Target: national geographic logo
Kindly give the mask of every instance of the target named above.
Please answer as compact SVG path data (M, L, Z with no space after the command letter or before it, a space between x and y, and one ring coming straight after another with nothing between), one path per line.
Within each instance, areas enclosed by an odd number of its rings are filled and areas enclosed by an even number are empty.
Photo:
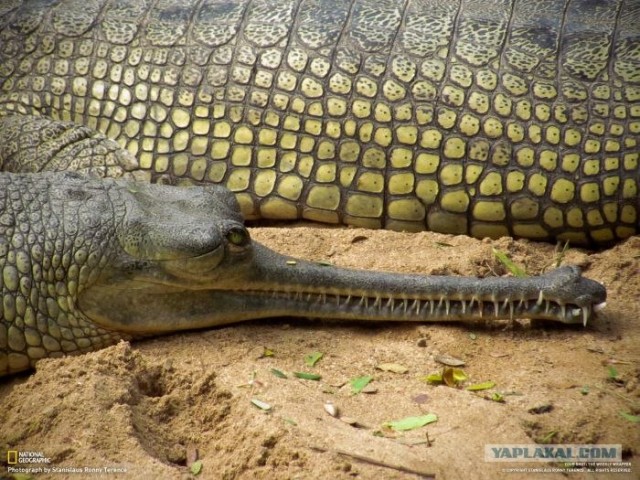
M51 459L42 452L38 451L29 451L9 450L7 453L7 463L6 472L10 474L26 474L31 479L33 475L42 474L50 475L59 474L64 474L66 479L71 474L80 474L84 475L95 474L122 474L127 473L127 467L115 466L59 466L51 465ZM7 478L0 471L0 479ZM9 478L14 478L10 475Z
M45 456L43 452L33 451L26 451L8 450L7 453L7 464L11 465L24 464L51 464L51 459Z

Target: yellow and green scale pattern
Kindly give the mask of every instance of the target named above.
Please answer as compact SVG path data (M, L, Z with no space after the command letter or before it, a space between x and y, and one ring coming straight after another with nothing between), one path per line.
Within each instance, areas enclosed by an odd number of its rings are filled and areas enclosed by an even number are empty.
M114 140L134 156L155 181L179 184L221 183L235 192L246 219L301 219L407 231L428 230L485 237L514 236L535 239L558 239L580 244L611 242L637 234L639 221L640 59L640 2L636 0L97 0L8 1L0 5L0 111L6 114L41 115L90 127Z

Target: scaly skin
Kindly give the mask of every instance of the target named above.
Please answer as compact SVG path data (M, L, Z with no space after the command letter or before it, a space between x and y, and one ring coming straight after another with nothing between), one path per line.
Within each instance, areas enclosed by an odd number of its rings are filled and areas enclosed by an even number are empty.
M237 202L229 191L219 186L180 188L107 179L89 179L76 173L8 174L0 175L0 349L0 376L25 370L43 358L98 349L117 341L188 329L208 327L250 319L279 316L303 316L371 320L419 321L493 319L521 317L552 320L568 323L585 323L607 296L601 284L581 277L577 268L564 267L542 277L478 279L365 272L324 266L283 256L250 241Z
M110 176L131 170L157 181L181 184L219 182L235 192L246 218L306 219L371 227L465 233L478 237L510 235L538 239L568 239L574 244L608 243L636 234L639 220L640 60L639 0L460 0L225 0L59 0L33 1L7 0L0 7L0 161L6 169L25 171L77 169Z

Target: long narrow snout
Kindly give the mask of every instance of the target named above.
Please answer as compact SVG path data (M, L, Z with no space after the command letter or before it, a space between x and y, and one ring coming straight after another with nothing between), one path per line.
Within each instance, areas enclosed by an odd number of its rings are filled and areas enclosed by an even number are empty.
M260 245L255 245L252 273L243 293L249 299L256 297L261 299L249 304L277 316L299 315L351 319L405 321L454 321L459 320L524 318L553 320L565 323L586 323L606 298L606 289L599 283L583 277L578 267L563 267L543 276L522 278L483 278L444 276L428 276L352 270L289 258L278 254Z
M251 253L242 262L228 264L212 285L190 288L154 286L149 288L146 296L132 289L103 292L94 298L118 308L110 308L108 317L97 318L89 303L85 304L85 314L105 327L136 334L155 333L208 327L267 317L295 316L376 321L463 321L525 318L550 320L570 324L587 322L605 301L607 293L601 284L583 277L578 267L563 267L543 276L523 278L479 278L444 276L429 276L353 270L319 264L281 255L255 242ZM147 298L142 306L139 298Z

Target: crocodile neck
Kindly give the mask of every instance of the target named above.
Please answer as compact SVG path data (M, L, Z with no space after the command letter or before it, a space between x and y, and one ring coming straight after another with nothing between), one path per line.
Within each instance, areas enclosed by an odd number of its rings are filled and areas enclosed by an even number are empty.
M233 190L247 219L300 219L411 231L424 229L484 237L515 236L544 240L570 240L573 244L607 243L633 235L638 229L638 143L640 139L640 92L637 53L639 40L634 2L600 2L597 9L590 0L506 1L491 10L475 2L387 1L314 1L130 2L56 0L48 8L11 2L1 11L0 100L2 155L6 169L88 170L108 177L133 169L157 182L180 184L219 183ZM38 154L19 148L35 139L39 142ZM28 120L10 120L18 112Z

